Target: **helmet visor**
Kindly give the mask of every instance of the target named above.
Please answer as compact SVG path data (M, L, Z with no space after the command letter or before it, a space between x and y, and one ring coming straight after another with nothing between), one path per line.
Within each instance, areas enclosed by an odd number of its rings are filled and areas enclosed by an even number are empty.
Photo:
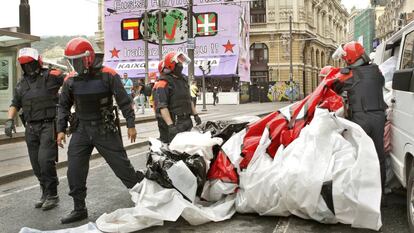
M66 62L67 61L69 65L71 70L77 72L79 74L80 74L84 73L85 69L84 63L83 62L83 58L76 58L72 59L66 58Z
M184 65L188 65L191 61L191 60L186 54L182 53L178 53L174 56L173 61L177 62L175 63L180 63Z
M24 73L25 74L29 76L33 76L39 71L40 67L38 61L34 60L34 61L27 63L21 64L22 69Z
M343 45L340 45L333 54L332 57L334 60L338 60L342 59L342 57L346 56L346 53L343 48Z

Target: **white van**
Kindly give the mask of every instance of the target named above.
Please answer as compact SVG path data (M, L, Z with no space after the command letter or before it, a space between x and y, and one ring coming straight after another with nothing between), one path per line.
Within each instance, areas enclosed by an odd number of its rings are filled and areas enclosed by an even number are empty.
M396 70L392 78L392 88L393 86L391 105L391 143L392 149L390 154L391 158L392 169L402 185L407 188L407 212L410 231L414 233L414 140L414 20L396 33L384 43L378 46L374 62L380 64L392 56L397 58Z

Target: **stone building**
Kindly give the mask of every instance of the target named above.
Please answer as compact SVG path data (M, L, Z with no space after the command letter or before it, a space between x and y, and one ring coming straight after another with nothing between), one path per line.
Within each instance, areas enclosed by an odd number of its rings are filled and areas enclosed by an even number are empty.
M338 62L332 61L331 56L339 44L347 41L347 27L349 14L344 8L338 0L281 0L277 1L271 0L258 0L251 3L250 55L251 59L251 80L254 85L256 83L264 86L269 83L278 82L289 81L290 60L289 49L289 16L292 16L293 52L293 80L299 87L299 92L300 96L306 95L313 91L319 83L318 76L319 70L326 65L340 65Z
M414 20L414 0L390 0L386 2L384 13L379 17L376 35L380 42L383 42L394 34L394 33L413 20Z
M351 9L351 11L350 15L348 19L348 31L347 36L348 34L347 41L353 41L354 39L354 24L355 18L361 11L360 9L356 9L355 7Z

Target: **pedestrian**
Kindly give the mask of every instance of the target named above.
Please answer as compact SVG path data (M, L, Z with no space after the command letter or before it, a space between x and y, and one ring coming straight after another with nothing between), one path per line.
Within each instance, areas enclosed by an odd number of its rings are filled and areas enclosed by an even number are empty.
M128 74L124 72L122 82L123 86L126 91L126 92L130 97L132 99L134 98L132 88L133 90L133 84L132 80L128 78Z
M194 106L196 106L197 98L199 95L199 90L197 86L197 82L194 80L193 79L192 84L190 88L192 101Z
M44 210L50 210L58 205L59 199L57 191L58 181L56 170L56 163L58 159L58 149L56 143L56 124L55 120L56 116L56 107L58 103L58 91L64 80L64 76L62 72L58 70L42 68L42 60L37 50L32 48L21 48L18 54L18 60L23 71L23 76L17 83L8 113L8 119L5 124L5 134L12 138L12 132L15 128L14 119L21 108L23 112L22 120L25 127L25 139L32 168L35 175L40 183L41 193L41 197L39 201L35 203L35 208L41 208Z
M71 107L75 104L75 120L71 120L71 128L72 136L68 148L68 165L67 176L70 190L69 195L74 199L74 210L60 221L64 224L86 219L88 214L85 202L86 196L86 183L89 167L89 160L94 146L104 158L116 175L128 189L132 188L136 183L142 181L143 173L134 170L123 146L119 125L116 124L113 103L113 96L126 120L128 137L132 144L136 140L135 118L131 97L127 93L119 76L113 69L102 65L95 57L95 53L90 42L83 38L75 38L69 41L65 49L65 57L76 71L75 75L66 78L61 91L58 121L58 135L57 142L62 148L67 130L67 123L71 113Z
M193 124L190 116L193 115L195 121L197 125L201 124L201 120L196 111L191 99L190 89L187 78L182 74L183 66L191 61L184 53L169 52L160 63L158 67L160 73L160 77L154 87L154 102L156 114L160 135L160 140L165 143L170 143L177 133L188 131L192 128Z
M384 189L385 179L385 163L384 142L385 110L387 106L384 100L383 95L384 77L376 64L369 64L370 60L361 44L357 42L349 42L339 46L332 56L333 59L341 59L345 61L348 66L341 69L336 81L333 85L333 89L338 93L346 92L348 106L345 106L345 110L346 118L360 125L371 138L374 142L380 166L382 189Z
M139 112L142 114L146 113L145 112L145 107L146 97L144 94L145 85L143 79L139 79L136 91L136 95L134 98L135 105L136 109L135 112Z
M216 86L214 86L213 91L213 104L215 107L216 103L218 103L218 87Z

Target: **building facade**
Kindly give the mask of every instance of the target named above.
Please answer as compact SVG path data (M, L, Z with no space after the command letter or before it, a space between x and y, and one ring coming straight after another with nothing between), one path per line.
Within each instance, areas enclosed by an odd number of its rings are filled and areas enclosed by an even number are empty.
M387 1L383 15L379 17L378 22L377 32L376 32L378 40L381 42L383 42L390 37L397 31L410 22L414 20L414 1L410 0L390 0Z
M278 1L270 0L258 0L251 3L250 15L251 19L250 37L251 77L252 84L258 83L263 86L277 82L285 82L290 80L289 28L289 17L292 16L292 46L293 80L298 87L300 96L304 96L312 92L317 86L319 82L318 75L320 69L326 65L340 66L338 62L332 60L331 56L339 44L345 42L347 39L348 12L342 7L340 1L336 0L282 0Z
M350 15L348 19L348 33L347 41L353 41L354 39L354 30L355 22L354 24L355 18L361 11L360 9L352 8Z
M363 9L354 19L354 41L357 41L361 43L364 47L367 54L371 53L373 50L373 41L375 37L375 25L376 27L375 18L375 9L371 8L366 8L368 9Z

